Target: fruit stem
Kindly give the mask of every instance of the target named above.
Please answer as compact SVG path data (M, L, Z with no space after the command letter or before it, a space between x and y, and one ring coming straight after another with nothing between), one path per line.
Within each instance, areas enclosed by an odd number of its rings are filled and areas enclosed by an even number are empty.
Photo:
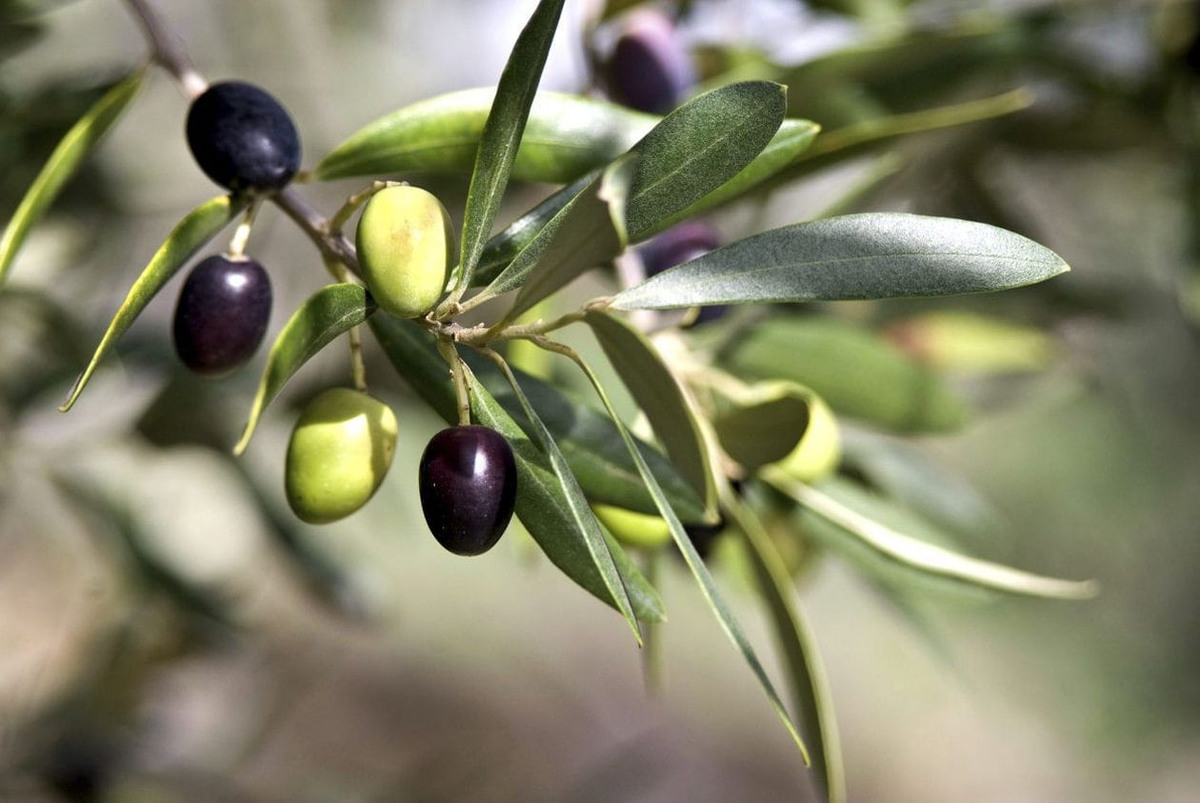
M367 392L366 372L362 349L361 325L357 325L350 328L347 333L350 351L352 379L355 389L363 393ZM347 269L341 262L327 257L325 263L327 269L337 282L347 282L349 278Z
M247 207L242 219L237 228L231 240L228 251L229 256L236 259L243 258L256 215L261 205L261 198L255 197Z
M463 364L452 341L444 337L438 337L436 341L438 350L449 365L456 393L458 412L458 423L463 426L471 424L470 398Z
M330 234L341 235L344 226L352 214L369 199L382 190L390 187L401 186L407 183L388 180L376 180L368 187L348 197L343 205L329 222L327 227Z

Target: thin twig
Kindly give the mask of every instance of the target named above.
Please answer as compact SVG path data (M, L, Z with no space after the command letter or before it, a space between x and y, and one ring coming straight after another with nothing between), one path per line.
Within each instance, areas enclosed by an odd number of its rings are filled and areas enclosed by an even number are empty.
M126 0L142 28L153 52L153 59L174 76L188 95L193 98L204 92L208 86L208 82L197 70L184 50L180 41L164 24L151 5L145 0Z
M357 257L354 245L344 235L332 233L329 228L329 220L322 215L290 186L271 196L271 200L295 222L300 226L328 259L333 259L345 265L348 270L358 275L359 271Z

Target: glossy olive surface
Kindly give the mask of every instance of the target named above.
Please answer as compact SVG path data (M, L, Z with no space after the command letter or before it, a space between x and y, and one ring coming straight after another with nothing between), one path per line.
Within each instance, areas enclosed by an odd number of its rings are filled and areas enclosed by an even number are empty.
M434 306L443 294L454 259L455 246L453 230L448 212L435 196L419 187L403 185L382 189L368 201L357 226L356 244L362 278L380 308L396 316L410 319L422 316Z
M267 329L272 303L272 291L269 276L256 260L215 255L203 260L191 270L181 290L174 315L173 335L176 351L181 361L194 372L208 376L220 376L235 370L249 360L261 342Z
M642 9L629 16L604 66L604 76L608 94L619 103L644 112L663 114L677 106L695 81L693 68L687 51L670 17L658 10Z
M385 477L393 459L397 434L397 421L390 407L367 394L348 388L332 388L320 393L308 403L295 425L289 443L285 466L285 493L290 506L299 519L315 524L330 523L354 513L369 501Z
M280 189L290 181L300 166L301 150L299 135L289 114L275 98L257 86L243 82L231 81L213 84L192 102L186 121L187 142L197 163L213 181L229 189L267 191Z
M511 447L501 434L487 427L476 425L466 425L444 429L433 437L423 453L419 467L419 493L426 522L438 542L451 552L462 555L477 555L487 551L498 541L510 521L514 508L517 484L516 465Z

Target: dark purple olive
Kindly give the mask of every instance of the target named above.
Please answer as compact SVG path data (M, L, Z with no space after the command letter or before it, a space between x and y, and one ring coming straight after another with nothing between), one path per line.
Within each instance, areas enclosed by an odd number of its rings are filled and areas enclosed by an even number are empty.
M176 352L183 363L194 372L208 376L219 376L237 369L252 356L265 334L271 309L272 294L269 276L258 262L248 258L231 258L215 254L203 260L190 272L180 293L174 316L173 331Z
M493 547L507 527L514 509L517 479L515 460L510 445L500 433L485 426L465 425L444 429L433 437L424 451L419 466L419 493L426 522L437 541L449 551L462 555L479 555Z
M702 255L718 247L721 243L720 234L710 225L698 220L690 220L678 224L652 239L639 249L647 275L653 275Z
M670 17L660 11L643 9L630 15L604 65L604 78L608 94L619 103L644 112L663 114L677 106L694 82L693 68L688 54Z
M199 166L216 183L233 190L271 191L280 189L288 183L299 168L301 153L299 136L290 115L275 98L256 86L242 82L233 81L213 84L193 101L187 117L186 131L189 147Z
M698 220L689 220L676 225L651 240L639 249L647 275L653 275L703 255L721 245L720 234L710 225ZM728 308L724 305L714 305L701 308L691 325L698 325L721 317Z

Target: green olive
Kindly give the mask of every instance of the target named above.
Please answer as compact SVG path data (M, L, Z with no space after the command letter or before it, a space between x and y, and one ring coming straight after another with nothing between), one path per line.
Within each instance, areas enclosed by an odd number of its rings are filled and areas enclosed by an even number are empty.
M392 460L397 436L397 421L390 407L366 394L347 388L333 388L322 392L305 407L293 429L286 458L285 479L286 496L292 509L299 518L313 524L329 523L345 517L359 509L371 498L384 478Z
M656 547L671 541L670 530L667 523L661 516L641 513L615 506L597 503L592 505L593 511L598 519L618 541L628 546L639 547Z
M362 278L381 309L403 318L417 318L428 312L440 299L446 287L455 252L453 229L446 209L433 194L417 187L402 185L383 189L369 200L360 218L357 229L357 251Z

